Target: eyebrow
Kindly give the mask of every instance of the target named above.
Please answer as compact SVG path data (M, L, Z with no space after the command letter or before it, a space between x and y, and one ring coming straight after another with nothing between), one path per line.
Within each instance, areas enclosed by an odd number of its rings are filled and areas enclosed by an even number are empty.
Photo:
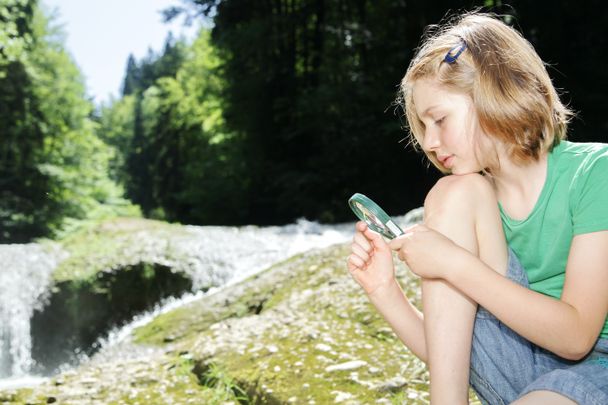
M427 116L431 110L435 109L441 106L438 105L433 105L429 107L420 115L420 117Z

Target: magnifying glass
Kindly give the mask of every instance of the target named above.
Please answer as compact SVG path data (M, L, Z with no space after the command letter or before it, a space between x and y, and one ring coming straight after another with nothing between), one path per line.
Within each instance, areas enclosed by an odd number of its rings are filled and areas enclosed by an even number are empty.
M367 223L368 226L374 231L381 234L390 240L403 234L404 233L399 226L397 226L388 214L373 201L364 195L356 192L348 201L351 208L358 218Z

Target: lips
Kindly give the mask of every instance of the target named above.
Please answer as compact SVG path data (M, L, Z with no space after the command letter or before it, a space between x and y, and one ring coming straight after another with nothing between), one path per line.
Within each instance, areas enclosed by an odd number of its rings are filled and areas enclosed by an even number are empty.
M445 167L449 169L452 165L453 155L438 155L437 158L440 163Z

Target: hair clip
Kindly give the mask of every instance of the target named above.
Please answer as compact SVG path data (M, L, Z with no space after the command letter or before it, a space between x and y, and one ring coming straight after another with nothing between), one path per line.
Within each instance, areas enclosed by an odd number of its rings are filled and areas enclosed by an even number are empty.
M445 56L444 61L450 64L454 63L462 53L467 47L465 40L461 40L461 43L455 46L449 50ZM456 51L455 53L453 52Z

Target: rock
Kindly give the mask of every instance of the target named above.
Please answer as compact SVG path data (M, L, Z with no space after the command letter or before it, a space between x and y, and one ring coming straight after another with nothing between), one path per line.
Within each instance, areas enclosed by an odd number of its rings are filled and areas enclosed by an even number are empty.
M376 374L380 373L381 370L379 368L375 367L370 367L368 370L369 373L372 374Z
M355 361L351 361L339 364L326 367L325 370L327 372L340 371L344 371L357 369L366 365L367 365L367 361L357 360L353 360Z
M340 403L352 398L354 396L351 394L346 392L336 391L332 391L331 393L335 395L334 403Z
M332 350L332 347L326 344L320 343L316 345L315 344L315 349L316 349L323 352L328 352Z
M404 377L400 376L396 376L380 385L377 388L383 391L388 391L395 392L407 385L407 382Z
M195 300L188 304L160 315L151 322L135 331L132 337L114 348L109 356L103 351L73 372L60 374L63 385L44 384L30 392L21 392L18 403L39 403L41 394L57 398L58 403L127 403L240 403L234 394L241 392L249 403L291 403L330 404L336 401L346 404L372 404L383 399L403 401L405 393L394 394L390 389L399 385L400 381L387 380L387 376L402 376L407 382L407 392L419 392L416 402L428 399L428 376L423 364L395 340L375 338L379 330L386 331L386 323L373 309L364 294L345 269L348 245L337 245L330 248L299 255L249 279ZM405 292L414 289L419 280L401 268L397 273ZM257 314L242 309L264 300L263 310ZM82 383L88 378L97 378L99 383L94 392L90 384ZM149 353L140 348L157 348Z

